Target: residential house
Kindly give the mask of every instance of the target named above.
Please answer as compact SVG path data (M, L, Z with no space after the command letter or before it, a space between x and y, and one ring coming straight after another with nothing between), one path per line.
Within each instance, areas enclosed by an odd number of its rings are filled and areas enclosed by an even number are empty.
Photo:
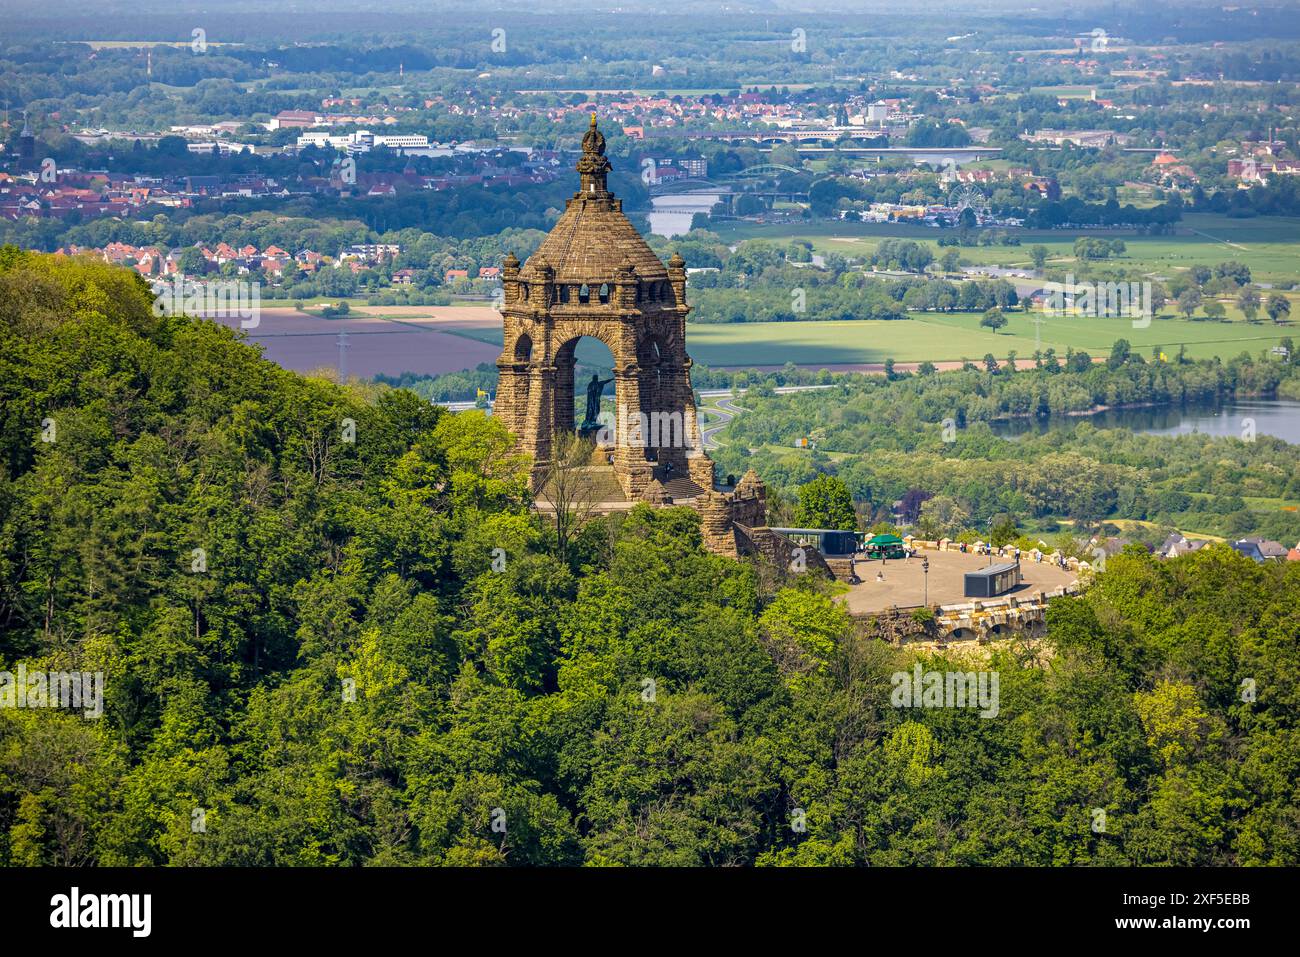
M1231 547L1235 550L1257 562L1263 562L1266 560L1259 546L1258 540L1244 539L1230 543Z
M1287 547L1278 541L1252 537L1248 540L1255 543L1264 559L1276 561L1285 561L1288 553Z
M324 122L324 117L316 113L304 111L283 110L270 120L269 126L271 130L286 128L307 128L319 125Z
M1191 553L1197 551L1206 546L1207 542L1200 540L1190 540L1175 532L1167 538L1157 551L1158 556L1166 558L1172 558Z

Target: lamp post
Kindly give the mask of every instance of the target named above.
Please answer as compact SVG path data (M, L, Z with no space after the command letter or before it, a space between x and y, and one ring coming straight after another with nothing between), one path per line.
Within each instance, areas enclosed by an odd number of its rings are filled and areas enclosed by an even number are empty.
M924 588L924 603L928 608L928 576L929 564L928 557L923 557L922 565Z

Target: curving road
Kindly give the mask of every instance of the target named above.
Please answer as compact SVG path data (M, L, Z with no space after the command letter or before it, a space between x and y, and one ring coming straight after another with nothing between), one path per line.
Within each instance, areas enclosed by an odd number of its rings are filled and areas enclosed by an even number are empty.
M702 440L706 449L715 449L719 447L719 442L715 439L716 434L725 429L736 416L746 411L744 408L734 405L734 400L728 397L718 397L713 406L705 407L714 417L721 417L721 420L706 428L702 429Z
M701 400L714 399L713 405L700 405L700 411L707 411L716 416L721 416L721 421L700 431L705 449L718 448L720 443L714 437L729 425L732 419L748 410L735 404L732 393L719 390L699 393ZM834 388L833 383L801 386L783 386L773 390L778 394L785 394Z

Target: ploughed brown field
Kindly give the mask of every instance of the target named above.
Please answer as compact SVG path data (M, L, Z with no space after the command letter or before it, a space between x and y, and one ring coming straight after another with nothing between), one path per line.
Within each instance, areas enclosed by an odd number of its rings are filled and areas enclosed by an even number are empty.
M491 306L424 306L358 307L346 318L326 319L286 307L262 306L257 326L244 330L248 342L262 347L265 357L290 370L303 372L325 368L338 369L340 356L339 334L346 333L345 369L349 376L368 378L378 374L397 375L406 372L431 375L463 370L498 358L500 348L456 333L460 330L500 327L501 317ZM218 322L236 329L241 325L239 318L216 318Z

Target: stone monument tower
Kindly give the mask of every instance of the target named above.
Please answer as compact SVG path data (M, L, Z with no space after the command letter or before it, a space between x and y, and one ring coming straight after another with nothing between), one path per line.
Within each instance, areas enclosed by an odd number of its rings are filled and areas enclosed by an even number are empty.
M549 466L558 434L575 431L575 346L586 335L604 342L614 358L615 415L603 415L602 445L607 447L617 480L628 500L642 500L653 481L690 480L698 492L713 488L713 467L701 443L690 377L691 361L685 349L686 275L684 261L674 254L666 268L622 213L622 203L606 187L611 165L605 154L605 141L593 115L577 166L581 186L541 246L522 267L512 254L503 262L504 349L498 361L499 383L495 412L520 439L521 448L533 456L535 477L539 482ZM584 432L595 432L588 415L582 424Z
M560 436L577 431L597 439L599 451L594 468L611 470L624 501L688 505L701 513L704 544L721 555L781 551L785 543L766 528L766 487L751 470L734 486L716 485L713 462L705 453L698 424L685 341L687 315L685 262L675 253L665 267L622 212L622 202L608 190L607 177L612 168L593 113L577 166L579 187L550 233L523 266L512 254L503 261L503 350L497 362L499 381L494 414L516 435L519 449L532 455L534 491L546 482ZM615 415L600 414L601 423L594 421L607 381L594 376L575 393L575 347L584 335L601 340L612 353ZM574 401L579 393L587 399L582 423L578 425Z

